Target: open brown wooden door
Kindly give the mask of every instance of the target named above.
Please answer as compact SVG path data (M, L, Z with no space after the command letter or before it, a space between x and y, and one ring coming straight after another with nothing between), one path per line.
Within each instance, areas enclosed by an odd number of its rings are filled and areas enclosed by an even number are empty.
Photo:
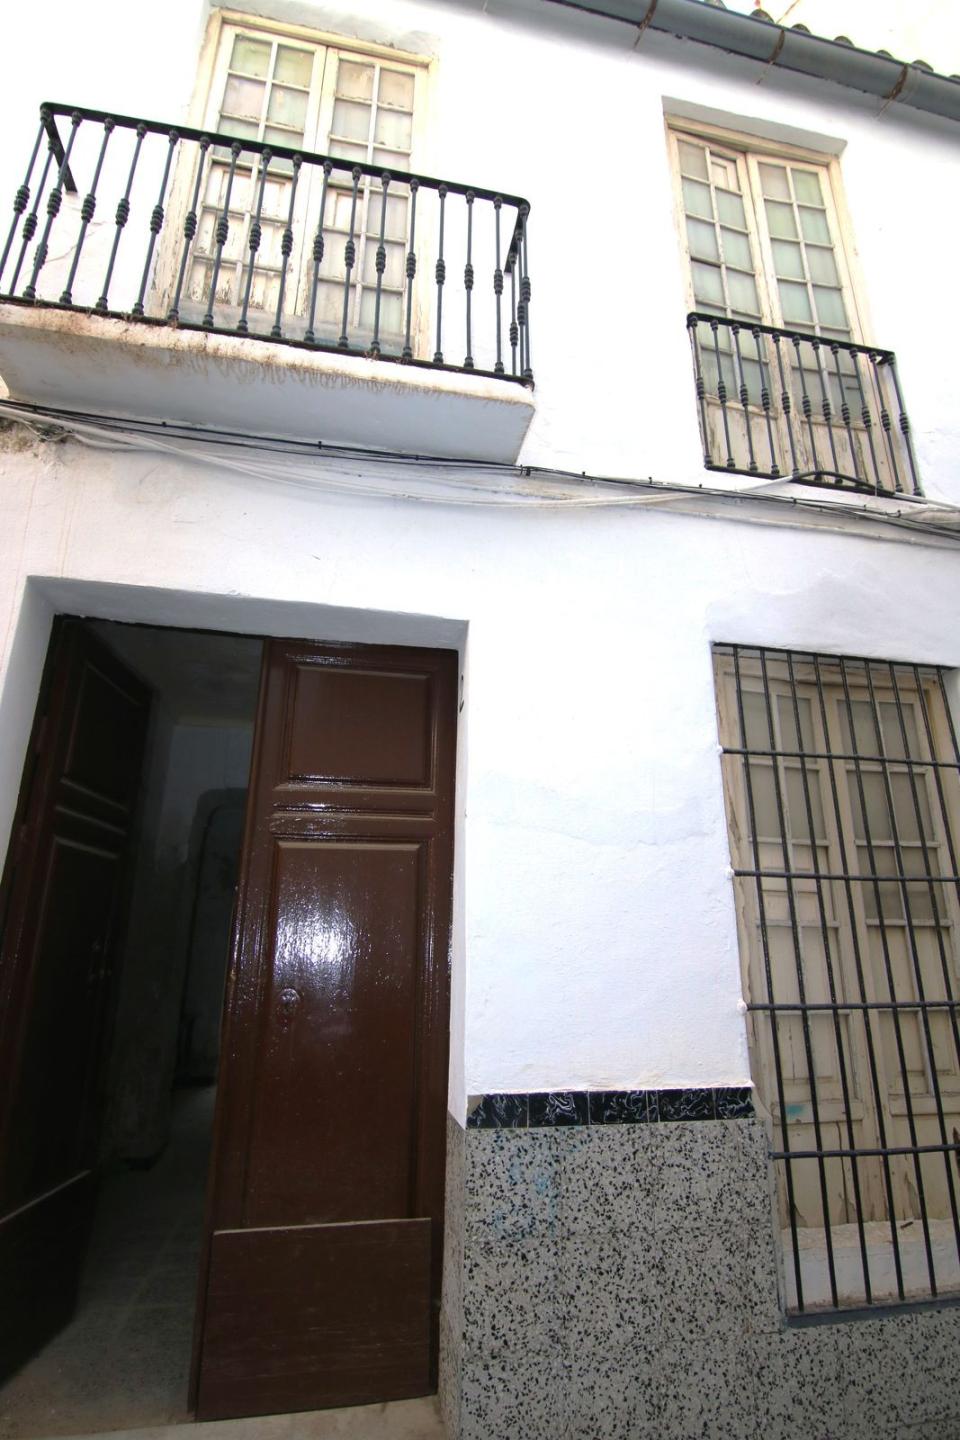
M145 687L88 634L79 621L60 620L54 631L3 882L0 927L0 1376L8 1374L67 1321L73 1307L93 1198L103 1052L110 1007L113 951L120 923L132 824L137 798L149 700Z
M198 1313L195 1401L200 1420L420 1396L435 1388L442 1235L449 997L448 978L458 657L450 652L271 641L265 652L222 1054L204 1286Z

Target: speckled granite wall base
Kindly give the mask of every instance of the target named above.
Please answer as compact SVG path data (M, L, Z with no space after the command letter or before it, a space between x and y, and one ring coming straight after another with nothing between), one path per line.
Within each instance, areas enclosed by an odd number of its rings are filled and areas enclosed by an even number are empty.
M463 1128L450 1120L444 1298L441 1331L441 1403L450 1440L857 1440L960 1440L960 1308L786 1329L781 1313L766 1139L753 1117L648 1123L555 1123L527 1125Z

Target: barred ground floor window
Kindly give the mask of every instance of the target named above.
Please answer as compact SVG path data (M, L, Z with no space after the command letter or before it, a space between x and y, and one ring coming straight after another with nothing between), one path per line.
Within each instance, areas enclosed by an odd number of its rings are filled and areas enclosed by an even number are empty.
M753 1076L759 1108L767 1118L778 1177L787 1306L796 1311L925 1299L960 1289L960 755L950 708L951 676L930 666L724 645L715 648L717 703Z

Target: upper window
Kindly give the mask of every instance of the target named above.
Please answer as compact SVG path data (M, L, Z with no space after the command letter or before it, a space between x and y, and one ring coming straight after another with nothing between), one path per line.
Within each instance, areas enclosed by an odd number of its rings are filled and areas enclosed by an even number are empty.
M680 130L670 132L679 213L687 259L688 303L707 467L878 491L915 493L918 488L906 431L899 424L903 409L890 353L867 344L850 279L836 197L836 165L797 153L776 153Z

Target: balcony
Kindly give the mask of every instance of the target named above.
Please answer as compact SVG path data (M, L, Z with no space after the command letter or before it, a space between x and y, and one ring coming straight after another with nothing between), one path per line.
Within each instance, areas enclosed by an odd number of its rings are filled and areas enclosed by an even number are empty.
M0 255L0 372L14 400L463 458L515 461L533 411L527 202L522 197L410 173L387 173L348 160L50 102L41 108L40 124Z
M888 497L922 494L893 351L695 311L686 319L692 352L705 468Z

